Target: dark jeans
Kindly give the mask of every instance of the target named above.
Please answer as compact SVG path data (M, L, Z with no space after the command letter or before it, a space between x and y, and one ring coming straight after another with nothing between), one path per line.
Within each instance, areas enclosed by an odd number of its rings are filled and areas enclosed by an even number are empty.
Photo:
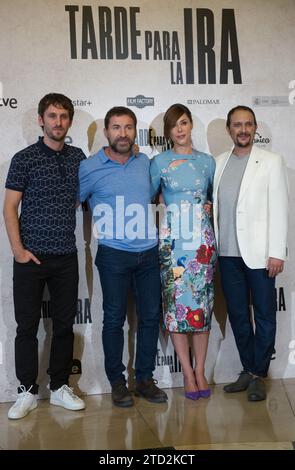
M130 252L111 248L104 245L99 245L95 262L99 272L103 296L103 305L104 315L102 336L105 359L105 370L111 385L121 379L125 380L123 373L126 368L122 361L124 342L124 334L123 327L126 319L127 301L127 295L132 283L136 300L137 314L138 320L136 350L135 372L137 381L151 378L155 367L155 361L159 331L160 311L160 280L158 254L158 246L142 252Z
M50 257L41 260L41 265L37 265L32 261L25 263L14 262L13 282L15 314L17 325L17 333L15 341L15 356L16 374L21 384L28 388L32 385L31 393L38 393L38 387L36 383L38 374L38 343L37 334L41 313L42 298L45 285L47 283L51 299L52 335L50 358L48 373L51 379L50 390L56 390L64 384L68 384L68 380L72 365L74 336L73 327L77 306L78 284L78 268L77 253L69 255Z
M222 286L227 305L228 314L243 367L245 371L250 372L256 375L263 377L267 375L272 354L274 349L276 330L276 305L275 278L269 278L267 269L252 269L248 268L241 257L221 257L219 259ZM250 313L250 297L252 301L253 306L255 325L255 331L251 322Z

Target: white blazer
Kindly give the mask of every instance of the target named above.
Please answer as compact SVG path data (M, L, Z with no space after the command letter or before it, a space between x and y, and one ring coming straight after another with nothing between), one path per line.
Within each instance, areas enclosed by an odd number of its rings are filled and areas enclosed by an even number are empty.
M236 226L238 243L241 255L246 265L251 269L265 268L269 257L285 260L287 256L288 197L288 184L285 164L281 156L253 146L249 158L242 180L236 210ZM217 245L219 245L218 218L218 190L220 181L227 162L233 150L222 154L216 158L216 169L214 178L213 199L214 226Z

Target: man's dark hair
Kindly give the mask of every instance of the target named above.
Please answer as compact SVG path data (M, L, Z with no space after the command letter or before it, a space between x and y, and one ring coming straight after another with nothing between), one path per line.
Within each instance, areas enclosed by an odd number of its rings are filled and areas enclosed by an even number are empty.
M129 108L121 106L117 106L110 109L107 113L104 119L104 125L105 129L108 129L109 124L110 120L113 116L120 116L127 115L133 119L135 128L137 125L137 119L135 113L131 110Z
M231 119L232 114L236 111L247 111L251 113L254 119L254 123L256 127L257 125L257 123L255 114L253 110L249 107L243 105L239 105L233 108L228 112L226 125L228 128L230 127Z
M45 112L47 108L51 105L58 107L61 107L65 109L69 112L69 117L71 122L72 122L74 114L74 108L72 102L69 98L62 94L56 93L50 93L46 95L40 100L38 107L38 114L43 118Z

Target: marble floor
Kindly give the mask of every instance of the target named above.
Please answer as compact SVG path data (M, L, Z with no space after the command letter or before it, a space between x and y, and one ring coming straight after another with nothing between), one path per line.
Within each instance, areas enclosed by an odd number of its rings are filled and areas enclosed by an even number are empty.
M200 399L195 402L184 398L182 388L166 389L170 401L165 404L152 404L141 398L135 397L135 406L127 409L113 407L110 394L87 396L86 400L87 410L74 412L50 405L48 400L38 400L38 407L23 419L14 421L7 419L7 412L11 404L7 403L0 404L0 449L9 450L46 450L58 449L71 450L123 450L171 448L182 450L221 449L259 449L263 450L278 449L294 449L295 433L295 379L267 381L268 396L266 401L253 403L247 401L246 393L224 394L221 384L213 387L213 395L208 399Z

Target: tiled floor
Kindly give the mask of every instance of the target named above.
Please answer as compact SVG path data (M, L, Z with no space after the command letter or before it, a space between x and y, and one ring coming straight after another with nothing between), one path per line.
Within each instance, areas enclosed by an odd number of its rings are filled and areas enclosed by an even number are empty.
M97 450L162 448L173 447L180 450L189 449L294 449L292 444L295 440L295 379L267 381L268 397L264 402L249 403L244 392L230 395L224 394L221 385L215 386L211 399L200 399L195 402L184 398L182 388L167 389L169 400L167 404L152 404L141 398L135 398L135 406L127 409L113 407L110 394L85 397L87 407L85 411L72 412L50 405L48 400L39 400L37 409L21 420L13 421L7 419L7 412L11 404L0 404L0 449L93 449Z

